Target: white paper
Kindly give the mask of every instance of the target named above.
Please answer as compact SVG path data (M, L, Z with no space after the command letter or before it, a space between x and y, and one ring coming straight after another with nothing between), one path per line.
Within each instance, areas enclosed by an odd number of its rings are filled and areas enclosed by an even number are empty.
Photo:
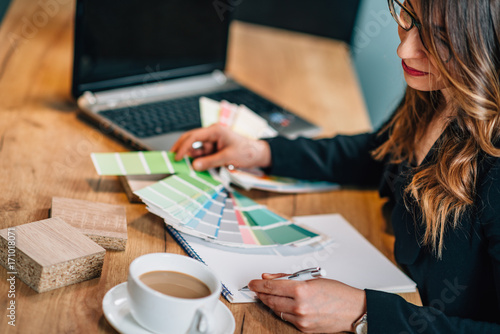
M334 241L317 247L313 245L301 247L283 246L261 249L236 249L217 245L183 234L183 236L204 262L216 272L224 285L233 293L232 303L254 302L252 294L237 292L240 288L246 285L250 280L261 277L261 273L290 273L306 268L319 266L326 270L328 278L337 280L357 288L363 289L368 288L388 292L414 292L417 285L393 264L346 221L341 215L335 214L296 217L293 219L297 224L331 236Z
M199 100L200 112L202 127L207 127L213 124L218 123L220 114L220 106L219 102L210 99L202 96Z
M245 106L244 105L240 105L234 121L232 125L232 129L236 132L244 136L255 139L259 139L266 129L268 125L267 121L263 118Z

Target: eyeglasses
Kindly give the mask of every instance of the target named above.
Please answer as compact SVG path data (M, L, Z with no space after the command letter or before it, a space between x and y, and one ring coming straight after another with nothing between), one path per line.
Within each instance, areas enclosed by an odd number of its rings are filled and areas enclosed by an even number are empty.
M422 25L418 20L415 14L411 11L404 5L398 0L388 0L389 9L391 14L399 26L406 31L410 31L415 26L418 30L420 39L425 49L428 50L428 49L422 37ZM435 40L438 53L440 57L445 63L449 62L452 56L450 47L446 40L442 35L443 28L439 27L434 28L440 32L437 34Z
M422 26L414 14L399 1L397 0L388 0L389 9L391 14L399 26L406 31L410 31L413 27L417 27L422 44L425 46L421 34L421 30Z

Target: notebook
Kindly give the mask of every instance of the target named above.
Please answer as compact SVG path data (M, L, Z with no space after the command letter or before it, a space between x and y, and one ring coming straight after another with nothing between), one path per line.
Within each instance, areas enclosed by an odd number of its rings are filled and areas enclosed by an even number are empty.
M72 93L81 111L80 117L96 125L103 131L136 148L151 150L168 150L184 131L201 126L199 108L199 97L204 96L219 101L226 100L232 103L245 105L268 121L279 134L289 137L304 136L310 137L319 134L319 128L247 89L224 73L230 20L227 16L222 16L212 1L186 0L127 0L118 2L109 0L94 1L88 0L76 0Z
M291 273L307 268L319 266L326 271L326 278L335 279L360 289L365 288L394 293L416 292L416 284L391 262L371 244L339 214L319 215L294 217L293 221L300 226L331 236L328 242L297 247L291 246L280 246L272 248L248 249L236 249L213 244L177 231L167 225L168 231L172 236L190 256L203 262L214 270L221 280L223 287L222 294L230 303L246 303L255 301L253 293L242 292L238 291L252 279L260 278L261 273Z

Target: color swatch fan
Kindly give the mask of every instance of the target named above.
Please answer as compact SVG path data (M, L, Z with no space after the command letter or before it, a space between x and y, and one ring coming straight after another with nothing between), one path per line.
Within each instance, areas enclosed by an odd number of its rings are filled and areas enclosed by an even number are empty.
M92 154L92 159L100 175L129 175L133 173L152 174L154 170L159 173L164 173L166 169L172 175L134 193L146 204L149 211L163 218L167 224L182 232L219 244L234 247L258 247L294 244L298 245L313 242L320 239L320 235L300 227L241 194L227 189L207 172L194 172L189 158L178 162L174 160L172 152L128 152L126 153L116 153Z
M181 161L175 161L173 152L159 151L148 151L146 152L102 153L92 153L91 157L99 175L116 175L120 176L133 175L174 174L187 174L194 172L188 158ZM267 191L285 193L298 193L328 191L338 189L339 185L328 182L320 181L309 181L286 178L267 175L257 169L239 169L229 170L223 167L219 172L218 177L228 183L232 183L247 190L253 188Z
M207 127L213 124L217 123L228 127L234 131L246 137L256 139L274 137L278 135L278 132L270 126L266 120L244 105L237 105L224 100L220 102L209 99L210 98L202 97L199 100L201 122L203 127Z
M270 126L266 120L245 106L233 104L223 100L219 102L202 96L199 100L201 124L204 128L217 123L230 128L235 132L243 136L254 139L275 137L279 134ZM254 188L267 191L285 193L298 193L328 191L338 189L339 185L328 182L320 181L310 181L272 176L264 174L260 169L236 169L228 170L222 166L219 177L228 182L230 182L247 190Z
M234 184L246 190L253 189L257 189L271 192L288 193L296 193L319 192L335 190L339 188L339 185L325 181L309 181L283 177L279 177L265 174L264 172L257 168L247 169L229 169L225 167L221 167L219 171L219 177L229 183Z

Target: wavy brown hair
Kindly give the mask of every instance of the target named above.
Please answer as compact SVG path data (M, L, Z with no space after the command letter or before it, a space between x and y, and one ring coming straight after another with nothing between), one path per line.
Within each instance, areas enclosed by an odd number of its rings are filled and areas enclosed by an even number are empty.
M442 256L444 235L447 230L459 226L460 219L475 204L478 167L481 158L486 155L500 157L500 151L497 147L500 137L500 0L420 0L421 37L430 55L434 58L451 92L451 99L453 114L442 134L433 147L434 153L432 159L414 168L412 180L405 189L407 197L411 196L418 204L422 212L421 222L426 227L422 243L432 248L438 258ZM415 143L423 137L427 128L434 117L447 104L441 91L421 92L408 87L404 98L392 119L380 132L389 132L389 139L372 153L378 161L389 157L390 162L397 163L404 161L415 162Z

